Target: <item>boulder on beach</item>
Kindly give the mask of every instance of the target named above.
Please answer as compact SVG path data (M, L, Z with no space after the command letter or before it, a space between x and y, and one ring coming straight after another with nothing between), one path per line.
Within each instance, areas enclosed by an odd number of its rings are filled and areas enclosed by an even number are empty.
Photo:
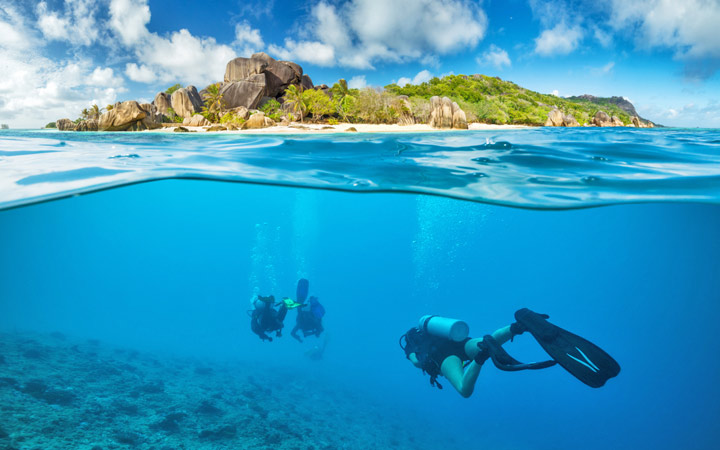
M250 109L256 108L260 101L265 96L266 88L266 74L255 74L244 80L227 82L222 87L220 91L228 108L236 108L241 106Z
M398 113L398 125L404 126L413 125L416 123L414 116L412 112L412 106L408 96L402 95L397 98L397 104L394 106Z
M99 121L98 127L100 131L135 131L160 128L162 121L162 114L158 113L154 105L150 104L140 104L135 101L126 101L115 105L113 109L102 114Z
M464 111L460 108L456 102L452 102L448 97L441 98L434 95L431 99L431 110L429 123L431 127L445 129L455 128L456 129L468 129L467 119Z
M185 126L192 126L194 127L207 126L212 124L203 116L199 114L196 114L189 118L185 118L182 123Z
M158 112L164 115L168 115L168 109L172 107L170 97L167 93L163 92L159 92L155 97L152 103L156 108Z
M245 130L248 129L256 129L269 127L275 125L275 122L264 114L263 112L257 112L252 114L246 122L242 124L241 129Z
M172 93L171 98L171 105L177 116L185 118L192 117L194 114L202 111L203 102L194 86L189 86L186 88L181 88Z
M611 119L612 126L621 127L625 126L624 125L624 124L621 119L620 119L616 116L612 116Z
M268 62L260 58L246 58L240 57L232 60L226 65L226 70L224 78L224 83L234 82L244 80L252 76L252 75L261 74L268 66Z
M308 75L304 74L303 76L302 74L301 85L302 89L305 90L309 89L313 89L314 85L311 79Z
M70 119L64 118L56 121L56 126L58 130L63 131L74 131L76 128L76 124L72 121Z
M562 113L559 109L555 108L548 113L548 117L546 121L544 126L553 126L558 127L563 126L564 122Z
M265 74L266 90L266 96L274 98L282 95L290 84L300 85L302 74L302 68L296 64L291 65L283 61L278 61L263 52L253 54L251 59L259 59L266 62L267 66L263 69L262 73Z
M76 127L74 131L98 131L99 127L98 120L96 119L87 119L89 120L84 120L79 122Z
M546 127L550 126L559 127L576 127L580 126L576 119L572 115L568 114L563 114L559 109L555 108L548 113L548 117L544 125Z
M606 113L602 111L597 111L592 120L592 122L595 126L602 127L606 127L613 126L611 117Z

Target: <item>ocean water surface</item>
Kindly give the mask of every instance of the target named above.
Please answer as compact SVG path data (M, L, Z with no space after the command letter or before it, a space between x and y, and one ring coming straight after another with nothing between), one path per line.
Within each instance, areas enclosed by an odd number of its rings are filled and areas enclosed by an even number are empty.
M531 129L448 133L353 135L191 135L1 131L0 145L0 448L159 449L435 449L442 448L501 449L714 449L720 437L720 361L720 327L715 326L720 304L720 130ZM444 379L441 391L407 361L397 339L427 313L467 320L472 336L481 336L512 322L514 310L524 307L550 314L550 320L599 344L621 364L622 372L599 390L587 387L558 367L509 374L485 364L472 397L463 400ZM253 294L294 296L297 279L305 277L327 310L324 335L299 343L289 336L296 314L289 312L283 336L266 343L250 332L248 312ZM520 361L545 359L543 350L524 334L504 347Z

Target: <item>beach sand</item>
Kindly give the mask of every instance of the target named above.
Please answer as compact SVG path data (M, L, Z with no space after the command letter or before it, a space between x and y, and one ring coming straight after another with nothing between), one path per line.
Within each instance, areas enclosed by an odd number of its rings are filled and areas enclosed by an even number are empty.
M419 124L403 126L395 124L390 125L384 124L360 124L342 123L337 125L302 123L293 123L289 126L276 126L258 129L226 131L212 132L212 133L235 134L297 134L316 133L325 134L345 132L350 128L355 128L358 133L391 133L400 132L404 133L427 132L442 132L453 131L460 132L465 130L443 129L433 128L426 124ZM500 130L525 129L533 127L522 125L495 125L487 124L473 123L468 125L470 130ZM203 132L207 132L205 127L200 127L182 126L190 131ZM147 130L154 132L173 132L175 127L165 126L167 127L157 130Z

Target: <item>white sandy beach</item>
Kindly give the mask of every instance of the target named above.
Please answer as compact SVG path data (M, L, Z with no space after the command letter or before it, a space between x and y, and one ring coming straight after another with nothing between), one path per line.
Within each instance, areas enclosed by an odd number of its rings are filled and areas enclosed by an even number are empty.
M234 134L294 134L315 133L324 134L344 132L351 128L355 128L360 133L426 132L459 131L464 130L444 129L433 128L426 124L419 124L402 126L395 124L390 125L384 124L359 124L343 123L335 125L303 123L297 123L293 123L289 126L275 126L266 128L256 129L225 131L213 132L211 133ZM525 125L496 125L488 124L472 123L468 125L470 130L503 130L522 129L533 128ZM207 132L207 127L194 127L177 124L191 131L200 132ZM165 128L154 130L147 130L151 132L174 132L175 127L165 127Z

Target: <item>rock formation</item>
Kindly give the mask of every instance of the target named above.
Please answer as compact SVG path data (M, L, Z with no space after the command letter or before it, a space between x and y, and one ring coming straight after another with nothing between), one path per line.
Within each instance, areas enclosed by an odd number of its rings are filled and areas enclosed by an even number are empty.
M606 127L613 126L611 117L606 113L602 111L597 111L592 120L592 122L595 126L602 127Z
M136 131L160 128L162 121L162 114L158 113L156 107L151 104L140 104L135 101L127 101L122 103L118 103L110 110L101 115L98 126L100 131Z
M265 116L264 112L257 112L252 114L246 122L242 124L241 129L256 129L274 126L275 122L271 119Z
M254 74L246 79L224 83L220 90L220 94L222 94L226 107L230 108L243 107L250 109L256 108L261 99L265 96L266 88L266 74Z
M408 97L404 95L402 95L397 98L397 104L394 106L398 113L398 125L404 126L411 125L415 124L416 122L412 112L412 106Z
M430 126L436 128L444 128L467 129L468 127L465 113L459 107L456 102L452 102L448 97L441 98L437 96L433 96L430 100L431 100Z
M205 117L199 114L196 114L189 118L185 118L182 123L185 126L195 126L193 127L207 126L211 124Z
M555 126L557 127L564 126L563 116L562 112L558 109L553 109L548 113L548 117L546 121L544 126Z
M87 119L89 120L84 120L78 123L75 128L75 131L99 131L99 124L97 119Z
M158 112L164 115L168 115L168 108L172 108L171 100L170 96L164 92L159 92L155 97L152 103L156 108Z
M63 131L74 131L76 128L76 124L72 121L70 119L64 118L56 121L56 126L58 130Z
M171 98L171 105L177 116L184 118L192 117L196 113L201 112L204 104L197 90L194 86L187 86L189 87L179 89L172 93Z
M544 126L567 127L578 127L579 125L578 121L573 116L569 114L565 115L559 109L555 108L548 113L548 117L546 121Z

